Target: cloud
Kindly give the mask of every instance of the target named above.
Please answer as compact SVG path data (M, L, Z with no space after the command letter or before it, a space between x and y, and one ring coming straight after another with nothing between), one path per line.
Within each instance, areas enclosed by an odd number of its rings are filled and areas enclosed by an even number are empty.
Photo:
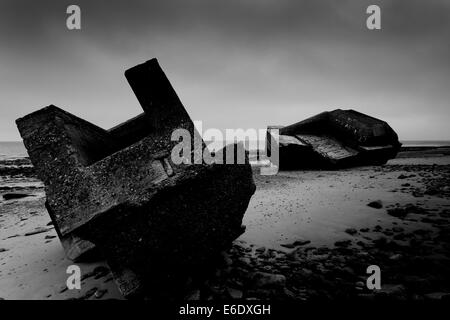
M152 57L157 57L193 118L215 127L264 127L268 124L286 124L324 110L339 107L352 107L395 123L401 137L415 140L418 133L407 122L398 120L406 113L424 128L434 121L440 128L429 133L428 138L450 138L450 129L441 124L443 119L449 119L448 103L450 96L446 87L450 81L449 65L450 47L450 6L448 1L388 0L240 0L216 1L212 0L144 1L42 1L3 0L0 4L0 41L6 44L0 52L0 86L2 93L0 100L0 139L18 138L14 123L16 118L47 104L54 103L107 128L139 112L139 107L123 76L125 69ZM369 4L379 4L382 10L382 31L368 31L365 27L365 10ZM77 3L82 9L82 31L68 31L65 26L67 5Z

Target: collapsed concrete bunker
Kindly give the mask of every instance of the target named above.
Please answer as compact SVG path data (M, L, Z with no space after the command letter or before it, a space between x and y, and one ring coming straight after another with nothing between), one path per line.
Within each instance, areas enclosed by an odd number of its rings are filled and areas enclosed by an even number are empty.
M267 130L267 142L266 147L269 157L272 143L278 143L280 168L285 169L314 168L335 169L361 165L379 165L384 164L390 159L394 158L400 149L401 145L395 132L386 122L353 110L344 110L339 109L329 112L324 112L300 122L287 126L269 126ZM278 140L273 133L273 129L279 129Z
M171 159L171 150L178 141L171 141L171 134L175 129L186 128L193 136L198 134L189 116L155 58L126 71L125 76L145 112L109 130L105 130L52 105L34 112L15 121L39 178L44 182L47 199L47 208L68 257L74 260L79 260L92 253L95 247L106 258L121 292L126 297L139 296L144 290L151 269L157 265L195 265L224 249L243 232L242 219L255 188L251 168L247 161L243 164L224 165L212 164L174 164ZM224 156L231 150L236 150L240 145L226 146Z

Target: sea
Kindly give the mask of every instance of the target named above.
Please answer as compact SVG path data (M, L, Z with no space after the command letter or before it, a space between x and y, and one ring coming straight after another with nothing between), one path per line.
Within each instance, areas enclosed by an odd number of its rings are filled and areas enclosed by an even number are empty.
M0 161L9 160L14 160L26 157L28 156L26 149L21 141L10 141L8 142L0 142ZM403 147L450 147L450 140L402 140Z
M16 141L12 142L0 142L0 161L5 160L14 160L26 157L28 157L28 155L25 147L21 141Z

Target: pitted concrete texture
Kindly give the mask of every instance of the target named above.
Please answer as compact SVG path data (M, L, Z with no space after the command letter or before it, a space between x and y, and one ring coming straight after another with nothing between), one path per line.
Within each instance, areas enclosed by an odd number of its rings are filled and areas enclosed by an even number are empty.
M255 188L247 154L243 164L220 165L210 164L173 164L170 153L178 141L170 141L173 130L182 128L189 131L193 140L194 135L198 135L191 119L155 58L125 71L126 77L145 112L109 130L105 130L52 105L28 115L16 121L32 162L40 179L44 182L47 199L47 208L68 255L83 254L83 250L91 250L94 244L105 256L124 296L135 296L143 292L149 272L164 265L196 264L224 248L243 232L242 219ZM205 146L202 139L201 152Z

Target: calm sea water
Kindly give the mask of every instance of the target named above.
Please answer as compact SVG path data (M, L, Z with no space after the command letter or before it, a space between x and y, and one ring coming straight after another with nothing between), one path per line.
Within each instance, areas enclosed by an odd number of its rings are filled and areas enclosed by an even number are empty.
M22 158L28 156L27 152L22 142L0 142L0 161L3 160ZM434 146L450 146L450 141L444 140L431 140L427 141L411 140L402 140L403 146Z
M26 157L28 156L27 152L22 142L0 142L0 160L5 160L21 158Z

